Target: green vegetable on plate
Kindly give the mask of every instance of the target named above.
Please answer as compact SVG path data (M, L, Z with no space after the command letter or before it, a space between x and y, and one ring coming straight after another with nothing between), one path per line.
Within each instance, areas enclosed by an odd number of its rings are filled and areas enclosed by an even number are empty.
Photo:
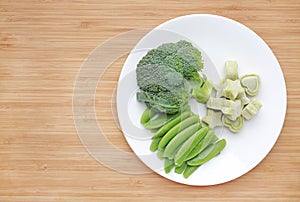
M175 43L166 43L161 45L155 49L150 50L139 62L136 70L137 76L137 83L141 91L137 93L137 100L145 103L148 107L153 108L165 113L170 114L176 113L185 105L191 97L195 97L200 102L206 102L209 98L212 86L206 79L206 78L199 73L203 67L203 59L200 51L189 42L184 40L182 40Z
M179 123L171 129L163 136L161 141L158 146L158 147L161 151L172 139L173 138L178 134L183 131L190 126L196 123L200 123L200 121L199 116L195 115L194 115L192 116L191 116Z
M166 146L163 155L163 157L171 158L175 153L181 144L185 141L197 131L201 128L201 124L200 123L196 123L196 124L190 126L184 130L182 131L172 139L171 140ZM164 140L162 139L160 143Z
M224 139L222 139L207 148L195 157L187 162L188 165L193 166L199 166L207 162L216 156L224 149L226 145L226 140Z

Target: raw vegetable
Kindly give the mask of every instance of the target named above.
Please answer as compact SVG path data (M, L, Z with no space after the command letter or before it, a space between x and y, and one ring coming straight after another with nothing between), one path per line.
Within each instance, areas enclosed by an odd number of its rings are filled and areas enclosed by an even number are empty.
M226 116L232 120L235 120L237 117L241 115L242 111L241 101L239 100L231 101L233 100L228 100L224 98L210 98L207 103L207 108L211 109L218 110L222 111L223 114L228 115Z
M163 158L163 154L164 150L158 150L157 153L157 157L162 160Z
M197 170L200 166L193 166L187 165L186 169L185 169L183 174L184 178L187 178Z
M244 124L244 118L241 116L240 115L237 119L233 120L229 119L227 116L223 116L222 121L224 126L226 126L233 132L238 132L243 128Z
M233 81L229 79L226 79L224 83L223 82L224 87L222 92L222 96L231 100L235 100L238 96L240 94L244 92L244 90L242 86L241 85L239 80L235 80Z
M173 138L178 134L182 132L185 132L185 129L192 125L196 123L200 123L200 121L199 116L195 115L192 116L184 120L175 126L166 133L163 137L158 146L158 149L162 150L162 149L166 148L165 147L171 140Z
M220 111L216 111L211 109L207 109L207 116L206 116L201 120L212 128L214 128L218 126L222 126L223 125L222 121L222 117L223 113Z
M207 162L216 156L225 148L226 144L226 143L225 139L222 139L205 149L204 151L194 158L188 161L187 164L191 166L199 166Z
M250 100L247 96L245 92L244 92L240 94L239 95L237 98L238 99L241 101L242 108L248 104L249 104Z
M242 114L245 119L250 120L257 112L258 114L258 112L262 106L262 105L258 100L254 98L255 99L252 99L250 103L244 108Z
M175 165L173 160L167 159L165 159L164 164L164 169L166 173L169 173Z
M179 174L184 173L182 172L186 169L187 165L185 162L180 166L178 167L179 166L175 167L175 173Z
M189 42L182 40L176 43L169 43L163 44L157 48L149 51L139 62L136 69L137 77L137 83L141 91L137 93L137 100L145 103L149 107L156 109L162 112L170 114L178 112L188 101L193 96L200 102L206 102L210 95L212 89L211 84L207 81L205 77L200 76L199 71L201 71L203 67L201 52Z
M225 126L229 128L232 132L239 132L243 127L244 123L244 119L249 120L255 115L256 115L262 106L262 104L256 99L250 100L246 95L252 96L256 95L258 92L260 84L260 77L256 74L247 74L243 76L239 79L238 70L238 65L236 61L225 61L225 79L221 80L220 84L214 84L213 86L216 92L214 97L212 93L206 104L208 109L207 114L202 120L205 123L210 127L213 128L220 126Z
M229 79L234 81L234 80L238 79L238 65L236 61L226 61L225 64L225 75L226 79Z
M189 160L193 158L203 151L207 146L211 144L217 140L219 139L215 136L215 135L213 130L210 130L203 139L203 140L198 143L195 147L188 155L185 160Z
M147 107L144 111L142 115L140 120L141 124L144 124L148 122L152 117L158 113L158 111L150 108L151 107Z
M199 102L204 103L209 102L213 103L210 97L214 86L206 77L201 71L203 67L201 52L189 42L182 40L176 43L169 43L163 44L155 49L151 50L139 61L136 71L137 74L136 79L140 90L136 95L138 101L145 103L147 107L142 116L140 121L144 127L154 133L150 146L150 150L157 153L157 157L164 161L164 169L167 174L175 167L175 173L182 174L186 178L198 169L198 165L194 166L188 165L188 162L200 155L205 150L207 154L206 161L214 157L214 148L210 152L206 149L219 140L210 127L202 127L199 116L191 112L188 102L192 96ZM243 97L238 88L231 86L230 81L224 81L219 92L220 96L233 97ZM219 107L228 117L235 118L237 115L236 110L236 101L224 101ZM238 79L235 64L229 62L226 72L228 79ZM210 115L220 113L213 111L215 106L210 109ZM214 123L206 119L210 125L219 125L219 122ZM219 99L227 100L223 97Z
M168 123L158 129L158 132L167 125L174 121L178 118L178 123L170 125L166 133L156 137L152 136L152 141L150 145L150 151L157 151L157 157L164 161L164 169L167 174L175 167L174 172L178 174L183 174L185 178L191 175L200 166L193 166L187 165L187 162L192 159L208 147L218 140L213 130L208 127L201 127L199 116L192 113L189 108L186 108L187 111L183 112L179 117L185 116L187 117L183 119L179 118L178 114L173 116L177 117L168 121ZM151 123L151 121L156 120L160 120L164 122L165 120L158 118L154 118L146 123Z
M181 121L192 115L191 111L188 110L188 111L183 112L182 114L178 114L174 119L167 123L156 132L152 138L152 139L163 136L164 135L171 129Z
M153 139L151 145L150 146L150 150L153 152L157 150L158 149L158 145L160 141L162 138L160 137Z
M191 136L199 129L201 128L201 124L200 123L196 123L196 124L190 126L184 130L182 131L172 139L171 140L166 146L163 155L163 157L171 158L175 153L176 149L178 149L179 146ZM159 149L161 149L160 146L160 144L159 145ZM163 139L162 139L160 143L163 141Z
M166 114L162 113L156 118L152 120L151 120L144 124L144 127L148 129L154 129L162 127L164 125L178 116L179 113L180 115L180 112L179 112L175 114Z
M137 83L141 91L137 93L137 100L144 102L149 107L159 110L161 112L170 113L175 113L179 111L184 105L186 105L191 96L191 88L187 85L186 81L183 77L182 74L162 64L150 64L146 65L138 66L136 70L137 76Z
M194 148L202 139L207 133L208 129L208 127L204 127L199 130L184 142L180 148L176 153L174 160L176 166L181 166L184 162L184 161L189 154Z
M259 75L255 74L247 74L243 76L242 76L240 80L241 80L241 84L244 89L245 89L246 93L250 96L254 96L258 93L260 85L260 80Z

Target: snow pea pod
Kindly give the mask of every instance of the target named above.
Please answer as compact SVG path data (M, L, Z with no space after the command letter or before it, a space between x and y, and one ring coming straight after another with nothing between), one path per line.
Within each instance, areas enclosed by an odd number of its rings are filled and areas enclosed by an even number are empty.
M186 111L181 114L178 114L174 119L167 123L163 126L156 132L152 138L152 139L163 136L171 129L176 125L188 117L191 116L192 112L189 110Z
M183 112L190 109L190 106L187 105L182 108L182 111L179 112L175 114L171 114L161 113L157 117L152 120L150 120L144 124L144 127L148 129L155 129L159 128L163 126L172 120L178 117Z
M200 166L192 166L188 165L184 171L183 176L185 177L183 178L188 178L191 174L195 172Z
M209 144L213 143L213 142L218 140L216 136L215 137L214 132L213 130L209 130L205 136L194 148L188 155L185 159L185 160L189 160L195 157L196 156L206 148Z
M157 157L162 160L163 158L163 154L164 150L158 150L157 153Z
M184 130L182 131L177 135L169 142L165 148L165 150L163 156L164 157L170 158L170 157L174 156L174 155L176 151L179 147L181 145L191 136L197 131L201 128L201 124L199 123L195 123ZM159 144L159 147L161 142L162 144L163 139L162 139Z
M226 140L224 139L222 139L212 145L208 148L206 149L209 151L205 152L205 149L202 154L200 153L199 155L192 159L188 161L187 162L188 165L193 166L199 166L207 162L216 156L223 150L226 145Z
M175 167L175 173L179 174L183 173L187 166L188 165L184 162L181 166L177 167Z
M153 152L157 150L158 149L158 145L160 141L162 138L157 138L153 139L150 146L150 150Z
M150 108L148 106L143 113L141 117L140 122L142 124L146 124L152 117L158 113L158 111Z
M175 126L164 135L158 146L158 147L160 150L166 147L166 146L175 136L183 131L188 127L196 123L199 123L200 121L199 117L198 115L194 115L184 120Z
M164 167L165 173L169 173L175 165L173 160L167 159L165 159L164 163Z
M177 166L181 166L184 161L189 154L194 148L202 139L207 133L208 131L208 127L204 127L199 130L188 139L185 141L176 154L174 159L176 167Z

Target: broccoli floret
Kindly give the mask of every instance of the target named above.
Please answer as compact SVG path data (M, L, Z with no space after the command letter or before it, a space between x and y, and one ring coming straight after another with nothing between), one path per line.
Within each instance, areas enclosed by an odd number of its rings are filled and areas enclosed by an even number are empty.
M144 65L140 66L136 69L137 75L137 83L141 90L155 92L160 90L164 91L167 90L172 91L173 89L183 85L184 81L183 75L179 73L173 69L171 69L168 67L162 64L147 64L149 65Z
M170 113L174 113L178 111L181 107L187 103L190 98L191 89L181 74L170 68L161 64L149 64L147 65L139 66L136 71L137 73L137 83L142 91L137 94L138 101L142 101L146 103L148 107L157 109L162 112Z
M166 43L159 46L158 48L150 50L139 62L137 66L137 77L138 85L142 91L138 96L139 101L143 101L148 105L152 105L152 108L157 103L161 102L160 109L163 105L167 109L174 105L176 109L181 106L187 103L188 99L193 96L200 102L206 102L210 93L205 91L208 88L202 88L205 83L205 78L202 78L199 73L203 67L203 62L201 52L190 43L184 40L182 40L175 43Z
M203 62L201 52L196 48L189 42L182 40L176 43L167 43L163 44L157 48L149 51L139 62L138 66L149 64L163 64L183 74L183 76L187 79L194 77L194 73L202 70L203 66Z

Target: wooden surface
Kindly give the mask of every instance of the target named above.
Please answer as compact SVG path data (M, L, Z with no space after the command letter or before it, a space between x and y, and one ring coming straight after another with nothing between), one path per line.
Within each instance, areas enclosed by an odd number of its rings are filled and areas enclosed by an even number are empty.
M213 201L300 201L300 67L300 0L240 1L165 1L147 0L115 1L91 0L87 1L79 0L74 1L62 0L0 0L0 185L0 201L149 201L198 201L202 200ZM72 110L72 98L74 82L81 65L90 52L105 41L123 32L140 28L150 29L165 21L175 17L193 13L206 13L222 15L238 21L252 29L266 41L280 62L286 81L288 96L288 105L285 123L278 141L267 157L249 173L233 181L220 185L204 187L194 187L178 184L163 178L154 173L137 175L119 173L100 164L88 154L78 138L74 124ZM122 57L113 64L105 74L96 91L96 107L98 121L104 124L107 137L115 146L126 151L130 150L112 118L111 100L121 67L126 57Z

